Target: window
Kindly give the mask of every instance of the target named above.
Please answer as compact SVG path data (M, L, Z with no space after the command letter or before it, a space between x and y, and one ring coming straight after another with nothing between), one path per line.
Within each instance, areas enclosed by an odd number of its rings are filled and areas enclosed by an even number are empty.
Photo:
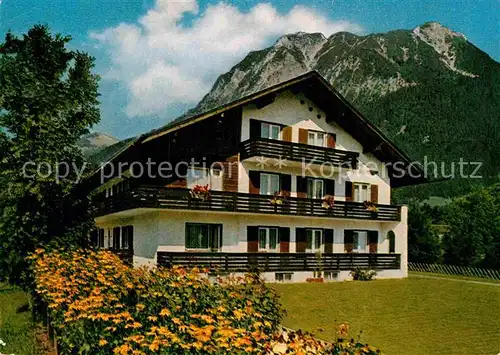
M260 194L265 195L272 195L276 192L280 192L280 176L277 174L260 173Z
M308 134L308 144L321 147L325 147L326 145L326 134L322 132L309 131Z
M208 185L211 190L221 191L223 186L222 182L223 176L222 170L217 168L210 169L202 168L192 167L188 169L186 180L188 188L192 188L197 185L201 185L204 186Z
M278 237L278 228L272 227L259 227L258 234L258 251L269 251L274 252L278 251L279 242Z
M275 273L275 280L276 282L280 282L291 281L293 273Z
M367 244L367 234L369 234L365 231L354 231L353 236L353 252L362 252L362 253L366 252Z
M316 179L308 178L307 181L307 197L309 198L318 199L322 199L324 196L324 181L320 179Z
M338 279L337 278L337 272L326 272L325 270L324 275L324 279L329 281L334 280Z
M370 186L371 185L367 184L354 183L354 201L357 202L371 201L370 192Z
M280 127L281 126L267 123L262 123L261 126L261 136L262 138L278 140L280 139Z
M222 243L222 224L208 224L190 223L186 223L186 238L185 245L186 249L208 250L213 251L217 251L221 249Z
M192 167L188 169L186 179L188 188L191 188L197 185L203 185L201 186L210 185L210 180L208 170L209 169Z
M314 252L312 253L321 252L322 250L322 245L324 244L323 235L323 230L319 229L307 229L306 232L306 252Z

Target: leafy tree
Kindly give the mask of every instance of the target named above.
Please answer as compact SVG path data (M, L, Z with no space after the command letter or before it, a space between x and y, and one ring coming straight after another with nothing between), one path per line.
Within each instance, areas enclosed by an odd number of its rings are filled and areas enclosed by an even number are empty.
M433 222L431 215L437 213L429 206L412 200L409 205L408 226L408 247L409 261L413 262L430 263L435 263L440 261L441 255L441 247L439 237L436 232L431 226Z
M447 209L445 218L450 226L450 232L444 237L444 259L446 263L451 264L469 266L475 266L491 268L500 268L500 183L489 188L485 188L479 189L472 193L456 199Z
M98 96L98 78L92 71L94 59L85 53L68 49L67 45L72 38L60 35L52 35L46 26L36 25L20 38L8 33L0 47L0 150L2 154L0 161L0 276L13 282L20 283L25 275L26 266L24 257L38 246L53 247L64 247L70 245L83 245L86 241L86 236L93 224L90 212L88 195L76 182L85 163L76 143L79 137L99 121ZM59 180L55 171L56 167L60 168L59 175L66 175ZM73 165L69 170L63 163Z

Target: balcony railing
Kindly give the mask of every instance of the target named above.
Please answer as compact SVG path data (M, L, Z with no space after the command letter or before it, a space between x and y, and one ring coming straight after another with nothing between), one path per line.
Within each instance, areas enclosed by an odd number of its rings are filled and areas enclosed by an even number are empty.
M378 212L369 211L362 203L339 201L335 201L332 208L323 208L321 199L296 198L292 197L288 198L281 204L271 204L271 196L251 194L212 191L210 199L204 201L191 198L188 189L167 188L159 187L147 187L143 186L113 196L96 203L97 216L138 208L152 208L231 212L254 213L302 216L356 219L384 221L400 221L400 206L376 204Z
M309 163L320 164L326 163L335 166L343 167L352 169L356 169L357 167L359 153L354 152L314 146L305 144L276 140L260 138L252 138L241 143L240 148L240 155L242 160L257 156Z
M400 254L356 253L343 253L321 254L320 258L315 253L251 253L183 252L157 252L157 259L158 265L167 267L182 266L189 268L195 267L216 269L223 272L245 272L251 270L258 270L262 272L283 272L306 271L345 271L360 268L377 270L400 269Z

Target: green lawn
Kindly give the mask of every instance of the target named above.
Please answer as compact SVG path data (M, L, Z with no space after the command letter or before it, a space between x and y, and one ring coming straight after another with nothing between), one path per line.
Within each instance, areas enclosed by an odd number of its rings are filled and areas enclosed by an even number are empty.
M324 332L316 332L317 336L328 340L334 338L336 325L343 322L349 323L355 332L363 331L361 340L382 349L385 354L400 355L410 354L415 355L430 354L448 355L463 354L483 354L494 355L500 353L500 287L447 280L415 278L395 280L380 280L368 282L349 282L321 284L278 284L274 286L281 298L288 313L283 325L293 328L314 331L321 327Z
M22 355L30 355L39 353L36 341L35 328L30 311L28 308L28 301L23 292L8 285L0 283L0 339L6 343L6 346L0 346L0 353Z

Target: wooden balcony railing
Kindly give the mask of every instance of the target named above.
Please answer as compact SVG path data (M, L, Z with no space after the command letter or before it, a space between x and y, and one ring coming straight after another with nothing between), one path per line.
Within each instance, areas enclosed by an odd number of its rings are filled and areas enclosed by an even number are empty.
M283 272L306 271L345 271L360 268L379 270L400 269L400 254L356 253L343 253L321 254L320 259L315 253L264 253L190 252L157 252L157 259L158 265L167 267L178 266L183 266L188 268L197 267L216 269L223 272L245 272L251 270L258 270L262 272Z
M283 204L277 205L270 202L272 196L250 194L212 191L210 199L203 201L191 198L188 189L184 189L142 186L113 196L96 203L96 212L97 216L138 208L150 208L173 209L252 213L336 218L358 219L384 221L400 221L400 206L377 204L378 212L372 212L366 209L363 203L335 201L333 208L327 209L322 206L322 199L293 198L287 198Z
M326 163L341 167L353 169L357 168L359 153L354 152L314 146L305 144L276 140L260 138L252 138L245 141L240 144L240 154L241 160L256 156L260 156L268 158L272 158L316 164L322 164Z

